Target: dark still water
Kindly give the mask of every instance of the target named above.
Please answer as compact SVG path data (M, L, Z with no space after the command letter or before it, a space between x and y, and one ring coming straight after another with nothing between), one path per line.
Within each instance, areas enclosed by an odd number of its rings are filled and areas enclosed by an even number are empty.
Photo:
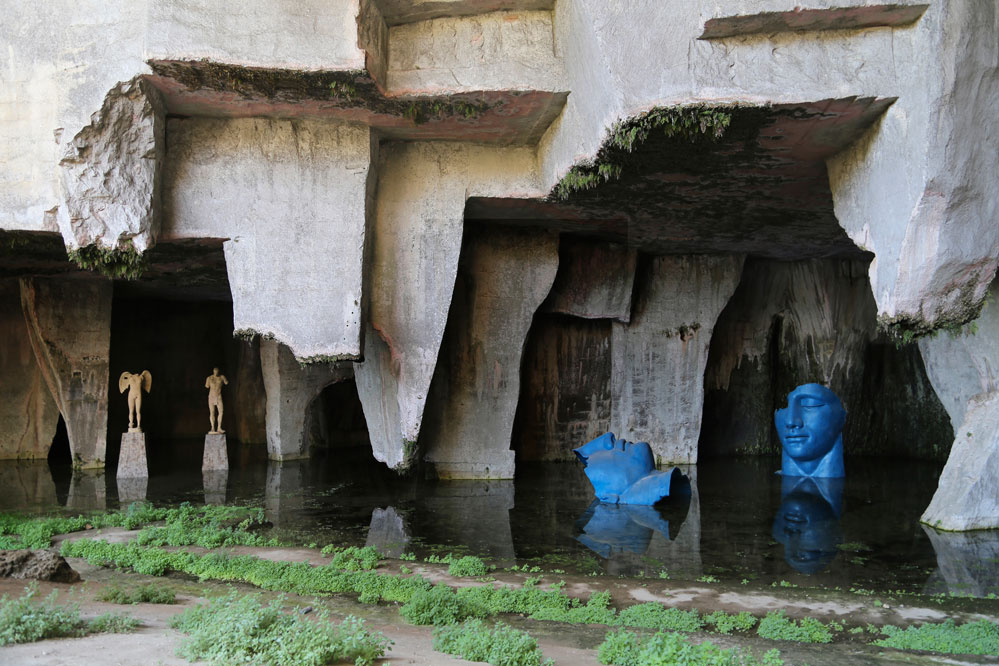
M0 463L0 509L26 511L113 509L142 497L158 504L221 502L264 506L279 535L307 544L375 545L391 556L413 551L419 556L450 552L491 556L502 566L525 565L573 573L601 573L754 585L796 585L983 596L999 592L999 531L956 534L939 533L917 522L935 490L940 465L910 461L847 458L847 477L842 483L796 483L775 475L779 458L714 459L685 470L691 487L658 507L632 507L592 504L593 493L579 463L520 464L516 481L438 481L400 478L374 461L329 455L304 461L277 463L262 459L262 447L230 447L230 472L204 477L200 470L200 442L174 442L150 457L151 476L146 483L118 482L112 468L103 474L72 474L69 469L42 463Z

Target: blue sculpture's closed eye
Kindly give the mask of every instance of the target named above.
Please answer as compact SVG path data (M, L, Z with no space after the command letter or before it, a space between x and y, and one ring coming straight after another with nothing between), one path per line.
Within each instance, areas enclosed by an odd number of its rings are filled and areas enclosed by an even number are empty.
M799 386L789 394L787 407L775 411L775 423L782 446L782 474L786 476L844 477L842 429L845 423L846 412L837 396L830 390L818 384L811 383Z
M616 439L612 433L605 433L573 451L585 466L585 472L592 484L598 500L615 504L652 505L670 494L670 487L674 479L684 477L679 469L674 467L667 472L656 470L651 447L645 442L634 443Z

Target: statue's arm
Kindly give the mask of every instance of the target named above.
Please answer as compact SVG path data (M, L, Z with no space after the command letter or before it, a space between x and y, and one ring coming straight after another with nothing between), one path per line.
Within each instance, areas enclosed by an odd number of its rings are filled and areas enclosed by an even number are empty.
M221 377L223 384L228 385L228 383L227 379L223 374Z

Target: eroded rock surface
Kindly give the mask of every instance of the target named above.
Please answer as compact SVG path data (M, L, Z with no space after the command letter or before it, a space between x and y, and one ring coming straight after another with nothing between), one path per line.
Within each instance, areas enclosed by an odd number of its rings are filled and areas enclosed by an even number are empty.
M74 583L81 580L79 574L71 568L64 558L47 550L28 550L14 550L0 551L0 577L10 578L29 579L66 583Z
M61 232L68 245L78 247L96 244L113 249L129 240L139 253L154 244L159 227L161 166L164 154L164 109L157 90L139 77L109 90L101 109L93 115L93 123L85 127L67 144L61 162L64 203L59 207L57 218Z

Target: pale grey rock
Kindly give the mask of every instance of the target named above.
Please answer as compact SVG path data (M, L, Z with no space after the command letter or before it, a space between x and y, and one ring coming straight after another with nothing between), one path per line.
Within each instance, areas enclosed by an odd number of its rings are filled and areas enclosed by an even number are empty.
M947 410L954 428L958 428L962 424L969 399L979 393L999 390L999 287L999 280L995 280L992 285L980 315L976 320L955 331L919 339L919 346L928 376L941 401Z
M652 447L657 463L696 463L704 393L704 374L712 332L717 318L738 285L744 258L740 256L658 256L652 261L648 275L640 277L640 293L630 324L614 323L612 334L612 399L611 430L620 437L632 441L646 441Z
M947 531L957 531L999 528L999 390L980 394L969 401L962 425L955 432L955 439L949 459L941 474L936 492L920 521L932 527Z
M210 433L205 435L202 468L203 472L223 470L228 470L228 458L226 444L226 436L223 432L214 434Z
M42 375L65 422L74 466L99 468L105 465L112 287L111 280L60 280L52 278L22 278L20 282L22 307L32 347Z
M122 434L118 466L116 476L120 479L141 478L149 476L148 465L146 453L146 443L145 432L127 432Z
M411 538L403 518L392 505L382 509L377 507L373 510L369 528L366 538L365 546L373 547L384 556L396 558L407 552Z
M452 93L485 90L533 90L560 91L566 89L562 63L556 59L553 38L552 13L548 11L525 11L521 12L498 12L480 15L442 18L397 26L389 29L387 88L391 95L399 95Z
M0 459L43 459L47 456L58 424L59 412L35 358L20 302L20 285L17 279L0 280L0 345L0 375L3 379L0 403Z
M588 319L614 319L626 323L630 320L633 291L637 261L637 251L620 245L564 238L560 244L560 264L559 271L545 310Z
M66 509L77 511L102 510L107 509L106 494L106 477L103 469L83 469L73 471L67 498Z
M71 568L64 558L52 552L45 550L26 550L0 550L0 577L5 578L28 579L65 583L74 583L80 581L80 575Z
M60 230L69 247L81 247L95 244L108 248L118 248L129 241L140 254L155 243L159 225L161 166L164 153L164 108L157 90L139 77L109 90L100 110L95 113L92 122L77 133L66 145L60 163L64 198L57 215Z
M361 353L362 284L369 180L372 147L369 129L333 122L306 120L234 119L188 119L169 121L167 166L165 172L163 238L227 238L224 248L233 305L234 330L273 337L291 348L297 358L307 361L357 359Z
M426 460L433 463L440 477L455 479L495 479L514 478L514 452L510 449L512 426L519 396L521 359L526 338L535 312L550 290L558 268L558 242L556 236L542 232L521 232L487 230L466 241L454 296L456 312L450 317L446 341L447 358L441 360L434 382L435 409L432 423L425 424Z
M438 142L392 143L379 151L379 178L367 276L370 297L368 323L364 338L364 363L355 363L355 375L375 458L396 469L412 464L448 315L461 249L465 201L468 196L495 196L513 192L526 196L538 196L533 152L527 149L495 148Z
M289 460L308 457L305 438L305 422L308 404L328 385L352 377L351 364L314 364L302 366L286 346L274 340L265 339L260 341L261 365L266 393L266 422L268 455L271 460Z
M387 73L389 58L389 29L383 17L376 0L360 0L359 13L357 18L358 30L358 46L364 50L365 56L366 69L375 82L385 89L387 82Z

